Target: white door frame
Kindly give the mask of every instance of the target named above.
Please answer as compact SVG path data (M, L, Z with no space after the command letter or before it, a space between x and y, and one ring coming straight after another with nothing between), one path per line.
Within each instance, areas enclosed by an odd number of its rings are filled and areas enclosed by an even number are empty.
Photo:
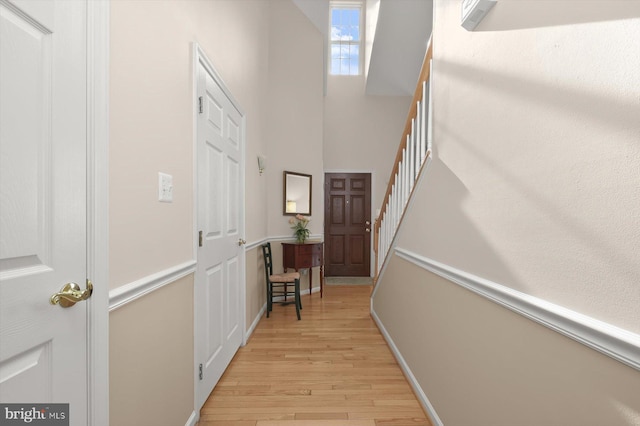
M198 175L197 163L198 143L198 134L197 130L198 124L198 78L199 64L202 63L233 105L243 116L241 125L242 129L240 156L241 173L239 186L243 195L240 201L240 213L241 233L245 233L245 200L244 196L246 192L245 185L246 119L243 111L214 67L204 51L198 43L194 41L193 45L192 66L193 94L193 183L193 237L193 257L197 262L198 256ZM246 329L246 250L243 244L240 256L240 297L241 301L240 324L242 328L242 346L246 345L247 336ZM197 402L202 398L199 398L198 378L196 374L194 381L194 408L195 420L199 420L201 405ZM197 369L200 344L200 337L195 333L194 338L194 374ZM197 329L195 323L197 316L195 298L196 294L195 287L198 283L194 280L194 333Z
M108 160L109 120L108 86L109 80L109 20L110 2L106 0L97 1L87 0L87 207L87 275L94 285L92 297L88 300L87 327L88 373L88 414L87 425L92 426L109 426L109 360L108 239L108 181L109 177Z

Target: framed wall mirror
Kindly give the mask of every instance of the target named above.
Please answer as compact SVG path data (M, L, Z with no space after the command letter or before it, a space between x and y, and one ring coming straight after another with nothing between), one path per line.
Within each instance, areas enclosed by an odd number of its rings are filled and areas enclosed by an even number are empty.
M311 175L287 171L283 172L283 215L297 215L295 214L311 215L312 199L312 177Z

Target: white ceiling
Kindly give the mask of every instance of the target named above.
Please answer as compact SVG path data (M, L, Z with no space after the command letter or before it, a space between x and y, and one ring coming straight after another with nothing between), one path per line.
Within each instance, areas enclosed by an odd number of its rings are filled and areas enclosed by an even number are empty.
M433 0L367 0L378 4L378 18L375 28L375 34L366 34L367 44L373 39L365 92L370 95L413 95L432 27L432 18ZM329 0L292 0L324 35L328 35L329 21Z

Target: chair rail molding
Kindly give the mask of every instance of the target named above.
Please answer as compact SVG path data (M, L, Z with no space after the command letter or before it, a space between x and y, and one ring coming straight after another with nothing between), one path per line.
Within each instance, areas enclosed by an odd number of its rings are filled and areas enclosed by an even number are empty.
M254 241L246 243L245 247L245 251L248 251L258 247L270 240L268 237L267 237Z
M295 240L295 237L292 235L285 236L279 236L265 237L261 239L255 241L249 242L245 245L245 251L251 250L258 247L267 242L290 242ZM317 240L324 241L324 234L311 234L308 238L308 240Z
M190 260L159 272L147 276L109 291L109 312L119 308L162 287L188 275L196 272L196 260Z
M606 355L635 369L640 371L640 335L634 333L605 322L507 287L436 261L405 249L396 247L395 252L397 256L407 261L433 273L542 325Z

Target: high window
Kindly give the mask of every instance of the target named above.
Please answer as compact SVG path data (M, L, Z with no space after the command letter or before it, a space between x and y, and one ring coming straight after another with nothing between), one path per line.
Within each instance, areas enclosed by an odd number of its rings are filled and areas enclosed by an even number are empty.
M361 35L362 7L358 2L340 2L336 1L331 3L330 28L331 47L330 68L330 73L334 75L357 75L361 74L362 39Z

